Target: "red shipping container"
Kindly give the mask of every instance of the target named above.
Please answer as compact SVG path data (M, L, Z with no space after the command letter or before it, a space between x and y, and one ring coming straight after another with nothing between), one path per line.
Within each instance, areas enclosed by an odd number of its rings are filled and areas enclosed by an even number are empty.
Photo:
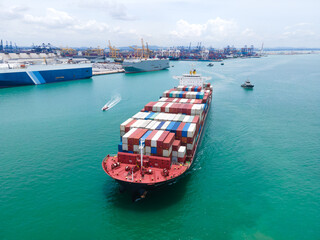
M168 150L173 143L173 142L175 139L175 133L169 133L167 137L165 139L163 143L163 149L164 149Z
M187 137L182 137L181 140L181 142L185 144L187 143ZM182 144L182 145L183 145L184 144Z
M128 147L130 145L134 145L133 140L135 135L138 134L141 129L136 129L136 131L135 131L129 136L128 141Z
M195 138L196 134L195 133L193 138L189 137L187 137L187 142L188 144L192 144Z
M155 103L156 105L156 102L149 102L149 103L144 106L146 107L144 107L146 111L152 111L152 108Z
M178 158L178 162L185 163L186 161L186 156L182 157L184 158Z
M125 132L128 132L130 130L130 126L135 122L138 120L133 119L135 120L133 120L126 125L125 128Z
M137 154L127 153L122 152L118 152L118 161L122 163L126 163L129 164L135 162L136 157L137 159Z
M170 169L171 165L171 158L163 157L153 157L155 162L158 162L162 169L163 168Z
M128 151L133 151L133 145L128 145Z
M181 145L181 141L179 140L174 140L172 147L173 152L174 151L178 151L178 150Z
M164 131L161 135L157 141L157 148L163 148L163 142L170 132L168 131Z
M195 115L197 116L194 116L192 123L195 123L198 127L199 123L199 116Z
M162 148L158 148L157 146L157 154L155 155L159 156L163 156L163 149Z
M145 146L151 146L151 140L158 131L157 130L153 130L150 134L145 140Z
M193 150L187 150L187 155L191 155L195 152Z
M186 113L187 115L191 115L191 109L193 105L194 104L188 104L188 107L186 109Z
M161 112L165 112L165 107L170 103L165 103L161 108Z
M180 123L176 131L176 137L182 137L182 131L186 123L184 122L180 122Z
M139 141L142 136L149 130L147 129L137 129L140 131L136 131L134 135L135 136L132 136L133 141L133 145L139 145L140 143Z

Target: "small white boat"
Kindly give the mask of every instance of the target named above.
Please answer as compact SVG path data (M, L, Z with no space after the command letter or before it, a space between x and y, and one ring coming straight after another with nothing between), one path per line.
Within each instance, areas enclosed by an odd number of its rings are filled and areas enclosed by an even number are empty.
M121 100L121 96L118 96L114 97L103 106L101 110L104 111L106 111L110 109L120 102Z

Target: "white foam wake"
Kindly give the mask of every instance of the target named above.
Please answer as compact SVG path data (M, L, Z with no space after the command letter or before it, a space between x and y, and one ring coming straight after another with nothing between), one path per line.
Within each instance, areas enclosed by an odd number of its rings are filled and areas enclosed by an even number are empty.
M115 95L117 96L114 96L106 103L102 109L103 111L103 109L108 107L108 110L115 106L116 105L121 101L121 96L119 95Z

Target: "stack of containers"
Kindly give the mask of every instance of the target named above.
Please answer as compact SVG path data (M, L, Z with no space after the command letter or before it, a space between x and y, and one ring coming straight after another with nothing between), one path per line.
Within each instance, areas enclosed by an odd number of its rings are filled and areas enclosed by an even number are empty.
M168 168L169 159L173 161L186 162L187 155L191 155L195 150L195 146L203 121L203 112L207 112L207 101L211 94L211 90L204 90L200 87L194 87L180 86L176 89L172 89L164 92L163 97L157 102L151 102L145 105L144 112L139 112L124 122L120 126L120 134L122 137L122 142L119 146L119 152L126 151L133 153L139 153L139 139L145 142L145 149L144 154L150 156L150 162L155 166ZM210 83L204 87L206 88L210 87Z
M161 97L163 98L159 99L159 102L163 102L180 103L184 103L199 104L203 103L203 99L193 99L177 98L173 98ZM204 97L206 96L206 92L204 96Z
M169 131L159 130L153 130L145 139L145 154L149 156L154 156L171 157L172 150L172 146L174 139L174 133L170 133Z
M189 91L175 91L174 89L170 89L172 90L166 91L163 93L163 97L172 98L178 98L195 99L203 99L205 92L203 91L199 92Z
M178 113L190 115L201 115L204 109L205 105L203 104L193 104L177 103L173 103L157 102L155 103L151 102L153 103L149 103L144 107L145 111L159 112L163 112L172 113L178 114Z
M176 89L180 91L190 91L199 92L203 89L202 88L201 86L178 86Z
M178 160L178 149L179 149L181 145L181 141L179 140L174 140L172 147L172 160L173 162L177 162Z
M145 135L148 130L146 129L136 128L134 128L132 129L122 137L122 150L125 151L137 153L141 152L139 150L140 138L141 138Z
M186 147L184 146L180 146L178 150L178 162L182 162L185 163L187 154L186 153Z

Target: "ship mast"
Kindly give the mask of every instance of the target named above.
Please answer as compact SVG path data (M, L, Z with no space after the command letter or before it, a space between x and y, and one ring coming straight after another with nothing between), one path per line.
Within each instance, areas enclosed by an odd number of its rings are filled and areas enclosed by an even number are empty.
M142 172L143 162L143 155L144 145L144 141L140 141L140 147L139 145L141 160L141 170Z

